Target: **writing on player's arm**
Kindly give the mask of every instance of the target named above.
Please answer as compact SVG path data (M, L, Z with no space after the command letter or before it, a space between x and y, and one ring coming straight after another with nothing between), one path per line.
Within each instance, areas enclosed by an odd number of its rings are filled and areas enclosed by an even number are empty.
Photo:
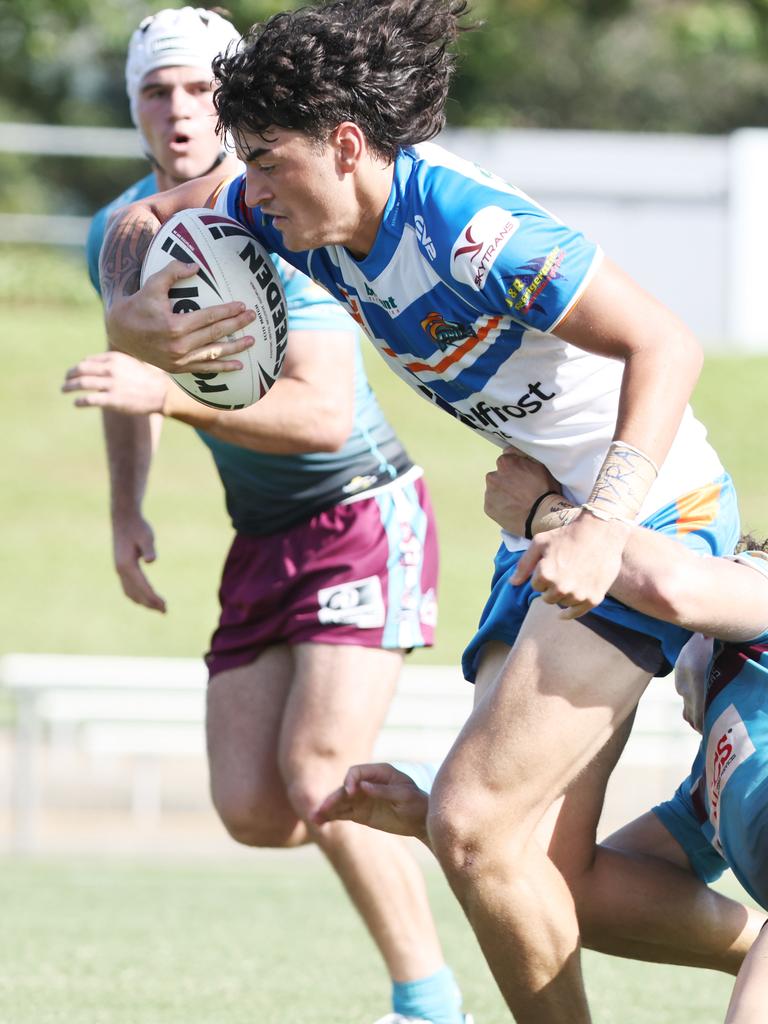
M768 627L768 578L753 568L722 558L698 555L670 538L639 526L629 528L618 573L608 589L611 595L636 610L694 631L732 642L741 642L755 638ZM536 540L559 528L564 520L580 512L559 493L559 486L539 463L510 452L499 456L496 470L486 475L485 512L512 534L522 535L527 521Z
M562 529L537 539L520 562L515 578L518 583L529 577L546 602L568 605L570 618L584 613L602 600L619 571L630 522L634 519L673 441L702 364L702 353L694 336L678 318L639 287L611 261L604 261L578 302L555 332L559 337L587 351L624 362L624 368L614 440L583 511Z
M251 346L254 339L247 337L227 342L226 337L253 321L255 314L241 303L230 303L186 313L173 314L169 309L168 292L174 283L196 273L196 266L174 261L150 277L140 289L141 265L151 242L162 224L174 214L185 209L203 206L220 179L213 175L190 181L176 188L122 208L110 219L100 256L100 280L110 347L171 372L215 372L239 369L242 364L231 357Z
M209 408L189 397L163 373L122 353L113 352L87 357L67 372L62 391L79 395L75 403L78 407L110 409L134 417L157 413L185 422L227 442L266 453L283 455L336 450L344 444L352 428L354 411L354 385L355 337L352 331L295 330L289 333L286 355L280 377L265 397L247 409L226 411Z

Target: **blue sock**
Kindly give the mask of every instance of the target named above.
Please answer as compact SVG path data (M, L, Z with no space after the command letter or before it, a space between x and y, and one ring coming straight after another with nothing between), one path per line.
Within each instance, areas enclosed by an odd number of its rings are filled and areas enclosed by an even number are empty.
M461 994L451 969L446 965L433 975L409 982L393 982L392 991L392 1003L394 1012L430 1022L430 1024L462 1024Z

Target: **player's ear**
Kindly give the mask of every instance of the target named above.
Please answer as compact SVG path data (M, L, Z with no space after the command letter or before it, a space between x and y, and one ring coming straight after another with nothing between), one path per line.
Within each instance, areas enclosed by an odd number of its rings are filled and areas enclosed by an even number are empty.
M331 143L334 148L338 170L343 174L348 174L355 171L366 148L365 136L359 126L353 122L345 121L338 125L331 135Z

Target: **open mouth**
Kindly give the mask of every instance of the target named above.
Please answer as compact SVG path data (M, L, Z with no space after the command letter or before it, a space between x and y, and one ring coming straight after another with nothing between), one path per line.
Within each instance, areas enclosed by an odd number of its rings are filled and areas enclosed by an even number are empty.
M170 142L171 148L184 148L190 144L191 140L189 136L183 133L177 133L171 137Z

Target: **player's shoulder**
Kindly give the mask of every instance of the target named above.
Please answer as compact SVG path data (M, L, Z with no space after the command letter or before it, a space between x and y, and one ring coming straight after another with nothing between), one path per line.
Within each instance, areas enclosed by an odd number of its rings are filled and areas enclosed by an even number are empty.
M478 292L484 292L484 299L510 315L525 314L539 299L546 287L549 303L533 326L546 330L566 310L587 279L599 256L599 250L578 231L568 226L514 185L433 143L423 143L403 152L404 176L408 175L405 225L413 226L422 249L442 280L474 304Z
M408 207L418 228L418 216L431 228L433 236L440 233L442 242L464 232L469 223L478 218L482 221L493 221L501 225L510 221L511 216L531 211L544 213L543 209L520 190L479 166L448 151L434 143L422 143L403 152L404 159L409 161Z
M98 218L107 218L117 209L156 193L158 189L155 174L150 173L127 188L116 197L99 209L94 216L94 220Z
M94 215L89 225L86 243L86 255L90 279L96 290L100 292L98 269L98 262L109 218L114 212L130 203L154 194L157 190L157 182L153 172L130 186L108 203L100 208Z
M151 173L140 180L131 185L108 203L101 207L93 216L89 229L89 242L96 240L100 243L110 216L119 209L133 202L154 194L157 190L157 183L154 173Z

